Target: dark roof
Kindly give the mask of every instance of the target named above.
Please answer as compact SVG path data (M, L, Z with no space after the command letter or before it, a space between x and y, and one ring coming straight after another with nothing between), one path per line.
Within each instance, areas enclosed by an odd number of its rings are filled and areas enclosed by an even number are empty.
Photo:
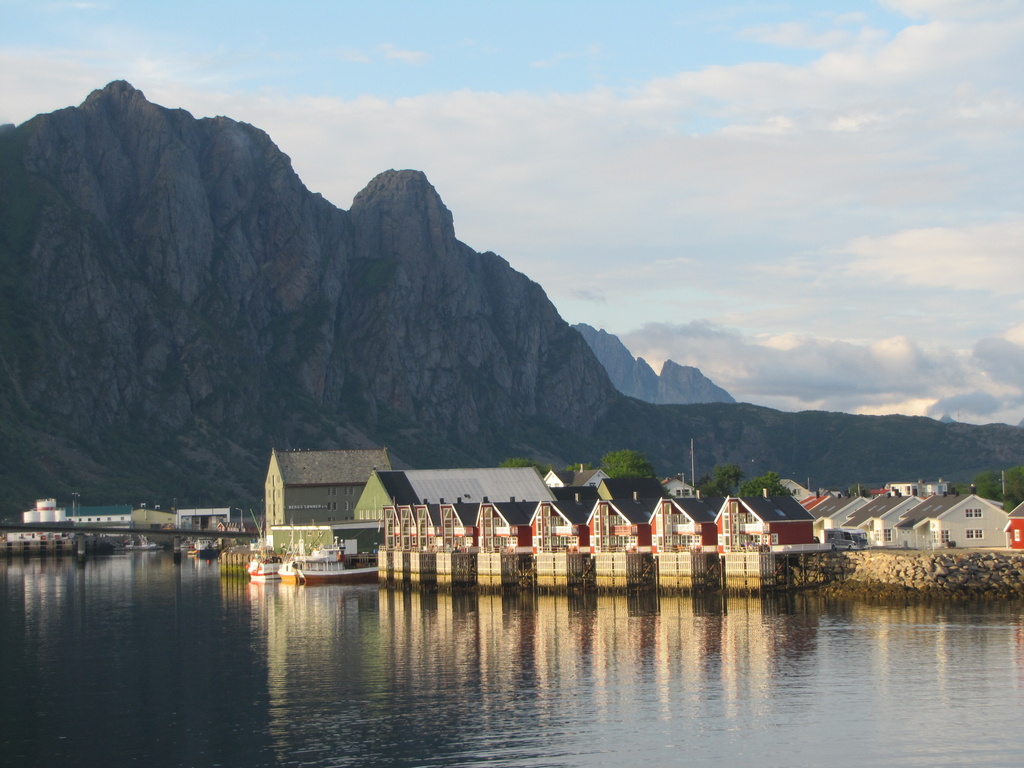
M413 505L420 502L404 471L378 471L377 475L386 493L396 505Z
M714 522L722 503L714 504L705 499L692 497L683 497L681 498L671 498L673 504L684 511L687 516L696 523L701 523Z
M506 520L510 526L529 525L532 520L537 506L537 502L518 502L509 501L505 502L499 502L491 504L498 512L504 520Z
M662 499L656 498L636 499L630 498L609 500L609 504L615 509L627 520L633 524L649 523Z
M756 497L741 497L740 501L758 517L762 522L779 522L814 521L816 516L806 509L792 496L760 496Z
M598 488L595 486L563 486L561 487L552 487L551 490L556 499L562 500L575 501L577 494L580 500L595 500L599 498L598 493Z
M442 525L442 519L439 504L428 504L426 506L431 524L434 526L438 526Z
M573 499L561 499L550 503L570 524L577 525L583 525L588 523L592 515L595 506L592 500L586 500L578 502Z
M627 499L631 498L650 499L659 499L665 497L665 491L660 481L656 478L606 478L601 483L601 497L607 499Z
M274 451L283 482L286 486L348 484L366 483L375 470L391 470L391 464L386 447L374 449L319 451Z
M454 503L444 505L452 508L463 526L475 526L477 523L477 519L479 511L479 504L466 502Z

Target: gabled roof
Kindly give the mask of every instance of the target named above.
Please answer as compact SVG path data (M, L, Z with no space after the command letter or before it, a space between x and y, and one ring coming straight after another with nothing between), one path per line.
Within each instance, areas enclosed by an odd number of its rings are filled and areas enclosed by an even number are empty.
M767 497L761 496L759 497L740 497L739 501L745 506L759 519L763 522L776 522L780 523L791 522L813 522L815 515L808 511L793 496L773 496Z
M442 519L440 505L436 504L428 504L426 507L428 515L431 525L436 526L442 526Z
M665 498L665 491L658 478L605 478L599 486L600 497L606 499L625 499L629 498L652 499Z
M507 501L511 499L535 502L554 499L551 489L545 485L537 471L531 467L517 468L504 468L417 470L378 472L385 489L397 503L454 503L469 502L477 505L486 499L491 502ZM397 493L412 494L409 501L399 500Z
M959 505L972 506L982 504L991 511L1002 510L997 504L972 494L967 496L949 495L937 495L928 497L907 513L907 516L912 515L922 518L939 518L952 510Z
M396 505L412 505L420 501L417 497L414 489L403 471L378 471L376 474L384 490Z
M503 519L511 526L515 526L528 525L532 522L534 514L537 508L537 502L523 501L506 501L504 502L491 502L490 506L494 508Z
M721 500L716 500L717 504L711 501L701 498L671 498L673 505L683 510L686 515L696 523L703 523L714 522L715 519L721 506Z
M476 526L479 510L479 505L470 503L447 503L442 506L452 508L456 516L463 526Z
M1019 519L1024 518L1024 502L1022 502L1009 513L1009 518Z
M595 507L593 500L582 500L578 502L573 499L561 499L551 502L552 507L558 511L570 524L577 525L585 525L589 523Z
M608 500L609 505L614 509L631 524L642 524L650 522L662 499L658 498L635 499L631 498Z
M919 501L916 497L904 496L892 496L886 495L874 498L869 502L852 513L844 523L851 527L856 527L870 519L882 517L902 506L912 509L915 502Z
M361 483L365 484L374 471L391 470L391 464L386 448L373 449L316 451L272 451L276 458L283 482L286 486L309 485L335 485Z
M814 518L835 518L844 514L844 510L855 509L858 505L866 503L866 500L859 497L842 497L828 496L816 504L809 507L804 503L805 508L812 512Z

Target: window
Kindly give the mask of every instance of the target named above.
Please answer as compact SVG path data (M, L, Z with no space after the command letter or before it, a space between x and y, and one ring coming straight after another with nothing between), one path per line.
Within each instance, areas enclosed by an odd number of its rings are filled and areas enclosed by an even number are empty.
M979 529L966 529L966 539L981 539L984 537L983 530Z
M887 527L884 531L884 542L891 543L893 539L893 530Z
M1021 538L1021 533L1020 529L1015 529L1014 532L1014 541L1020 542Z
M979 509L965 509L965 518L982 518L982 511L979 507Z

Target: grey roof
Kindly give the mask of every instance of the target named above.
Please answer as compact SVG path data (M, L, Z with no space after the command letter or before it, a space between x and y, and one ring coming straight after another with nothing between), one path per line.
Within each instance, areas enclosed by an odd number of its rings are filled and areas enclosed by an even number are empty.
M577 525L588 524L595 508L594 499L584 500L578 502L573 499L559 499L551 504L570 524Z
M844 524L854 528L871 519L884 516L899 506L914 501L917 497L907 496L892 496L884 495L873 499L848 517Z
M463 526L476 526L479 512L479 505L470 503L454 503L445 505L452 507Z
M347 484L366 483L375 470L384 471L392 469L386 448L369 449L318 451L274 451L283 481L286 486Z
M393 495L398 503L440 503L469 502L475 504L481 503L485 498L492 502L515 500L536 502L555 499L552 490L546 486L538 472L532 467L518 468L447 469L394 471L389 473L379 473L382 477L386 474L392 476L390 480L398 488L398 475L404 476L403 493L412 492L411 501L400 501ZM385 481L385 486L390 494L391 485Z
M530 525L537 507L537 502L521 501L504 501L490 504L510 526Z
M609 501L610 505L632 524L641 524L650 522L661 501L661 498L653 499L649 498L636 500L630 498L626 499L613 499Z
M1024 502L1022 502L1014 508L1008 515L1011 518L1017 519L1024 518Z
M762 496L758 497L741 497L740 501L752 511L762 522L780 522L813 521L816 516L807 510L792 496L773 496L767 497Z
M683 510L688 517L696 523L703 523L714 522L721 505L720 500L716 503L709 503L709 501L703 498L688 497L671 498L672 503L677 507Z
M817 518L822 518L826 517L831 518L843 512L844 509L860 501L860 497L837 497L831 496L810 508L810 512Z

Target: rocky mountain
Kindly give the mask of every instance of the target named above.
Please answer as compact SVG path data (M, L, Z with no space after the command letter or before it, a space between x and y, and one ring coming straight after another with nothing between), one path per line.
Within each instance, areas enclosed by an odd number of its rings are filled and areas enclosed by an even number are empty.
M698 368L680 365L669 359L664 363L661 373L657 374L643 358L634 358L617 336L581 323L573 326L584 338L607 372L617 390L626 395L654 404L685 404L718 402L735 403L734 397L705 376Z
M396 466L488 466L512 455L556 463L598 461L605 451L627 447L643 450L663 473L689 466L688 441L695 438L704 472L717 461L741 461L746 473L770 469L823 484L895 476L947 476L1014 463L1024 454L1024 430L945 425L933 421L791 414L737 405L652 406L620 395L582 336L561 319L541 288L493 253L477 253L456 239L452 216L422 172L389 170L371 181L345 212L305 188L284 155L262 130L224 117L203 119L152 104L130 84L118 81L89 95L83 104L0 129L0 488L0 516L27 509L36 497L80 495L82 504L152 502L258 507L271 448L388 447ZM867 449L856 440L869 435L880 443Z

